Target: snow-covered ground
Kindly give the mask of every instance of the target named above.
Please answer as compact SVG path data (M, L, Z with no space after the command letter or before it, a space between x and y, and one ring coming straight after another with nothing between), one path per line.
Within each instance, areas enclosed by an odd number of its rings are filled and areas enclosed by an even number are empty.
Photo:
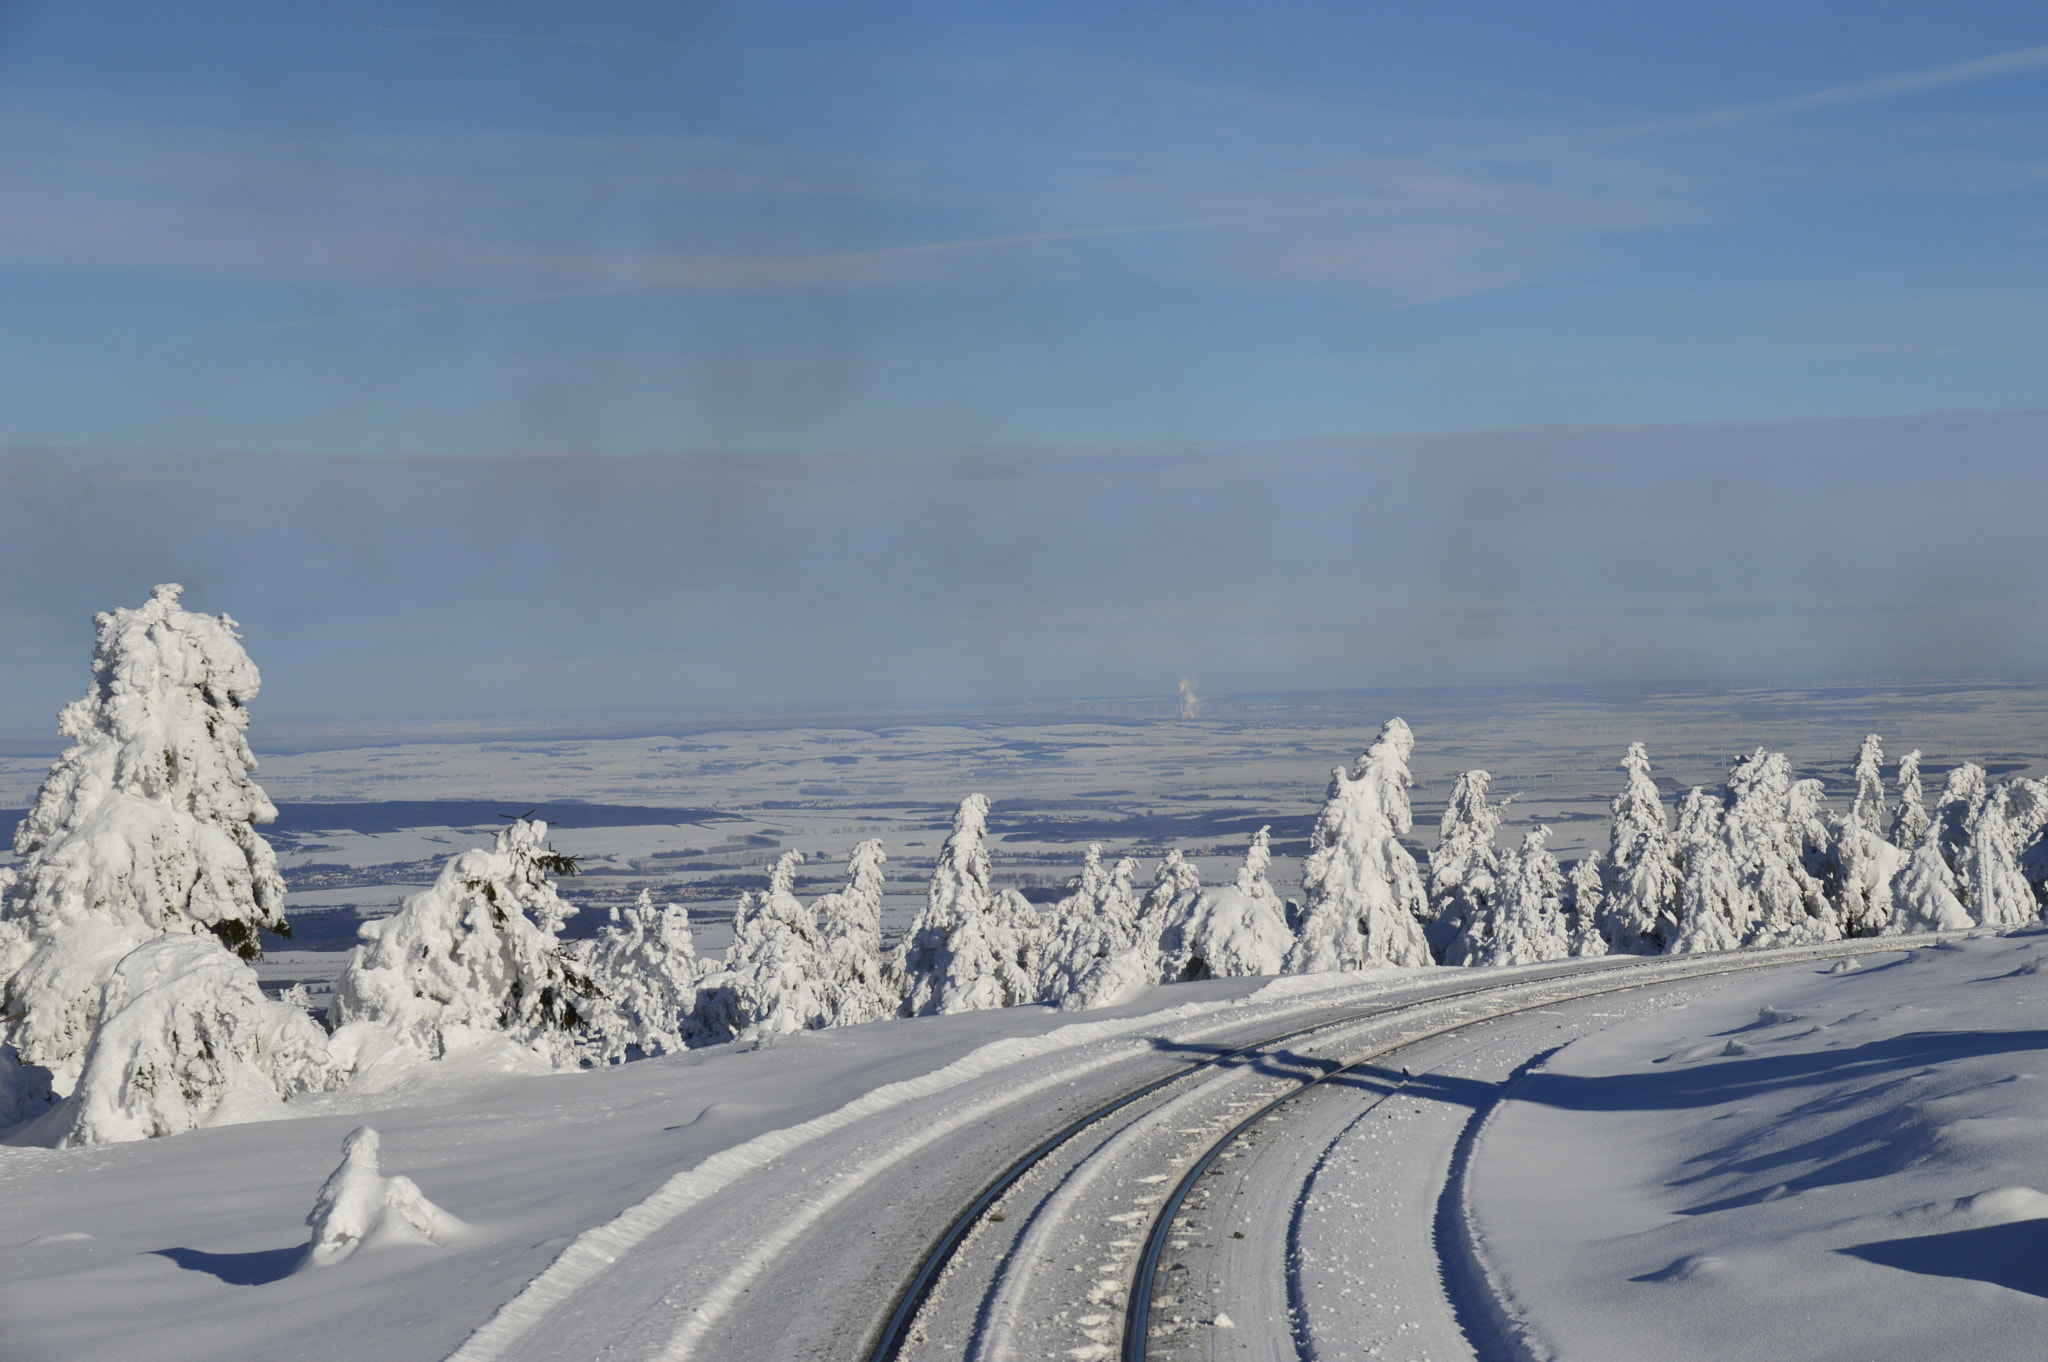
M1245 1039L1434 990L1571 973L1576 964L1515 971L1421 970L1161 986L1120 1007L1075 1016L1038 1006L814 1032L585 1073L537 1075L474 1058L388 1071L378 1089L295 1100L295 1117L93 1149L0 1148L0 1355L13 1359L376 1358L854 1356L859 1341L841 1326L879 1313L939 1227L1002 1162L1075 1109ZM2033 1055L2048 1037L2048 990L2034 971L2048 935L2030 933L1868 953L1852 969L1809 957L1743 975L1687 980L1465 1024L1451 1003L1398 1015L1402 1026L1442 1032L1261 1125L1189 1218L1168 1266L1191 1284L1168 1306L1198 1326L1161 1332L1166 1356L1376 1355L1450 1357L1498 1346L1470 1299L1446 1300L1437 1282L1445 1185L1463 1190L1488 1278L1534 1342L1565 1356L2033 1357L2048 1310L2039 1249L2048 1245L2048 1118ZM381 1163L463 1224L448 1243L368 1248L331 1267L302 1269L308 1212L348 1133L366 1123L382 1133ZM1216 1075L1211 1098L1173 1097L1123 1147L1204 1124L1287 1082L1295 1059ZM1099 1188L1142 1212L1177 1167ZM934 1338L924 1356L1003 1355L988 1337ZM1002 1298L1020 1327L1045 1320L1021 1286ZM1080 1248L1088 1266L1129 1257L1107 1240ZM1585 986L1610 987L1630 966L1607 962Z

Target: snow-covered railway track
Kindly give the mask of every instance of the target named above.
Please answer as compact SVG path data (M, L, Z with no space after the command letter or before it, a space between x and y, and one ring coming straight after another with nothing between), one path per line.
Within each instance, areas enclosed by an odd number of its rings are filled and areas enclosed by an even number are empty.
M1169 1265L1162 1261L1190 1192L1259 1123L1306 1094L1330 1089L1361 1069L1487 1024L1650 987L1898 947L1865 941L1744 956L1579 962L1555 971L1488 980L1387 1001L1252 1042L1102 1103L1005 1167L946 1229L916 1270L877 1339L861 1354L873 1362L897 1358L1146 1357L1149 1336L1186 1306L1155 1286ZM1298 1355L1283 1322L1272 1355ZM1150 1225L1141 1240L1133 1221Z

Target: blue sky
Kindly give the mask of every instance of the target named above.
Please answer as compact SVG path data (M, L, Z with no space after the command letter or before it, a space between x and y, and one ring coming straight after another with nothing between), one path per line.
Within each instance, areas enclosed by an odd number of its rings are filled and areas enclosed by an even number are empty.
M34 731L77 685L84 614L190 577L198 604L266 625L250 646L268 673L295 676L283 713L460 709L463 633L506 615L472 560L557 564L529 587L542 613L602 623L575 665L491 643L520 706L550 714L673 704L1170 690L1183 669L1248 689L1404 682L1926 669L1849 583L1761 620L1773 531L1878 556L1901 584L1943 580L1962 562L2001 572L1982 534L1859 547L1825 507L1791 525L1763 502L1860 478L1868 518L2008 517L2042 490L2025 424L1860 426L1868 418L2048 410L2048 13L2035 6L1292 3L860 6L577 3L80 4L0 3L0 443L17 491L5 535L16 651L0 667L0 731ZM1694 584L1632 587L1630 642L1589 566L1622 551L1616 519L1655 525L1702 486L1737 498L1711 533L1735 624L1678 627ZM1406 574L1459 532L1481 546L1511 541L1575 588L1549 600L1475 578L1457 607L1518 624L1463 627ZM1516 505L1481 494L1510 467L1558 469L1554 433L1401 444L1384 437L1595 426L1598 469L1651 468L1579 506L1562 470ZM457 466L496 515L531 481L565 514L518 514L508 536L420 519ZM2039 669L2006 618L1941 650L1956 670ZM1409 620L1389 636L1346 613L1281 608L1350 592ZM1343 511L1364 547L1302 553L1300 526ZM835 528L870 545L813 581L794 571ZM319 684L373 658L447 683ZM889 645L870 649L818 603L857 600ZM1094 643L1029 646L1018 633L1087 617ZM159 521L167 487L200 488L187 516L204 546ZM1372 493L1384 481L1439 509L1410 522ZM1084 522L1085 572L1056 551L1062 513ZM830 678L802 674L820 641L847 659ZM1029 591L1031 607L999 628L985 606ZM326 595L319 610L272 604L287 587ZM780 527L712 513L732 496ZM89 571L74 568L79 533L103 545ZM963 627L993 642L963 659Z

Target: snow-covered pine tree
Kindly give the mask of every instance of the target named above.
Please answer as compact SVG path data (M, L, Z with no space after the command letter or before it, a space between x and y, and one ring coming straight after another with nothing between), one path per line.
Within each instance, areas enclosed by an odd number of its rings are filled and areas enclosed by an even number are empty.
M1120 972L1122 959L1136 941L1140 902L1133 883L1139 864L1131 857L1122 858L1113 869L1104 866L1099 845L1088 846L1081 873L1068 896L1054 906L1051 929L1041 954L1037 977L1038 999L1056 1004L1062 1010L1079 1010L1103 1005L1128 984Z
M1881 770L1883 756L1880 735L1870 734L1863 740L1853 772L1858 787L1848 814L1831 822L1831 855L1820 873L1834 903L1839 924L1844 936L1873 936L1885 931L1893 917L1891 885L1909 858L1883 836L1886 809Z
M1970 837L1987 792L1985 771L1973 763L1966 762L1951 770L1936 801L1931 821L1941 853L1955 880L1958 895L1967 909L1974 906L1975 891L1971 877Z
M898 951L896 974L907 982L903 1015L924 1016L1008 1006L1035 1001L1035 971L1044 933L1035 911L1015 890L994 891L985 839L989 799L978 793L967 796L957 808L952 831L940 852L925 905Z
M271 848L255 829L277 813L251 776L257 766L245 736L260 679L229 619L180 609L181 587L161 584L142 607L97 614L92 691L62 710L58 731L73 743L54 764L14 837L20 859L0 906L0 1041L13 1046L21 1064L45 1068L53 1095L71 1092L101 1011L103 990L121 958L155 937L172 933L207 933L248 960L260 956L258 928L289 934L283 915L284 888Z
M1924 807L1924 791L1920 771L1920 751L1915 749L1901 758L1898 765L1899 800L1888 833L1888 838L1894 846L1910 853L1916 848L1930 821Z
M1775 946L1807 944L1839 939L1840 931L1830 905L1806 865L1807 838L1819 800L1817 784L1803 791L1793 782L1786 756L1759 747L1749 757L1738 759L1731 768L1723 796L1723 832L1737 872L1738 891L1744 900L1740 914L1750 925L1740 944Z
M1264 826L1255 834L1234 885L1201 892L1180 933L1178 952L1166 961L1166 976L1186 980L1281 973L1294 937L1287 927L1285 906L1265 878L1270 861L1270 829Z
M1597 921L1601 934L1615 952L1657 954L1677 940L1682 887L1681 868L1643 743L1631 743L1622 764L1628 781L1610 804L1610 848L1605 867L1605 899Z
M869 839L857 844L849 855L846 887L821 897L815 904L834 974L836 1003L828 1025L855 1025L892 1014L902 1001L889 979L883 954L880 922L886 857L881 839Z
M1599 853L1590 853L1571 864L1565 875L1566 910L1570 925L1571 955L1578 957L1595 957L1609 954L1612 948L1602 928L1604 900L1604 871Z
M2010 929L2039 920L2040 906L2019 862L2021 852L2039 829L2029 825L2039 803L2033 782L2010 782L1987 791L1971 818L1967 833L1969 906L1979 926Z
M701 980L694 1033L701 1040L750 1039L828 1026L839 1007L836 970L827 943L819 929L815 907L805 905L794 893L795 871L803 862L802 852L791 849L779 856L765 889L744 894L734 914L734 936L721 970Z
M1893 916L1884 935L1966 928L1973 924L1969 913L1959 898L1957 881L1941 851L1939 827L1929 821L1891 885Z
M587 1034L596 1058L603 1063L621 1062L636 1052L645 1056L678 1053L686 1047L685 1031L696 1004L698 980L704 970L695 953L686 909L677 903L656 908L649 890L643 888L635 906L610 909L610 921L599 933L588 963L595 991L587 1005Z
M1195 967L1195 958L1187 948L1185 935L1203 891L1198 870L1176 847L1156 866L1154 883L1140 908L1137 950L1139 957L1131 967L1146 982L1170 982L1202 975L1183 975L1182 971Z
M1500 856L1494 840L1501 818L1499 810L1488 803L1487 794L1491 776L1486 770L1471 770L1456 776L1440 822L1438 844L1430 856L1427 883L1431 919L1424 932L1435 957L1442 959L1468 923L1484 913L1493 894Z
M1547 846L1551 830L1539 824L1527 833L1519 851L1501 857L1495 893L1468 919L1461 934L1451 942L1445 958L1446 965L1469 966L1524 964L1564 958L1572 954L1571 930L1563 906L1564 875Z
M1738 871L1724 832L1721 800L1707 795L1701 787L1693 787L1681 802L1673 842L1681 870L1679 928L1668 949L1673 953L1696 953L1733 950L1741 947L1752 925L1748 902L1738 882Z
M1421 873L1399 837L1411 829L1409 758L1414 738L1406 723L1394 717L1350 770L1334 769L1327 799L1311 837L1311 853L1302 870L1305 903L1297 939L1285 964L1290 974L1356 969L1380 965L1419 966L1434 963L1420 925L1428 911Z
M585 962L558 939L559 926L576 911L560 898L549 876L574 874L577 860L546 845L547 823L520 818L498 832L492 848L470 848L448 859L432 888L407 897L397 914L361 925L362 944L353 949L337 981L329 1015L340 1051L366 1057L377 1036L387 1033L433 1059L502 1033L558 1067L577 1063L590 999L596 989Z

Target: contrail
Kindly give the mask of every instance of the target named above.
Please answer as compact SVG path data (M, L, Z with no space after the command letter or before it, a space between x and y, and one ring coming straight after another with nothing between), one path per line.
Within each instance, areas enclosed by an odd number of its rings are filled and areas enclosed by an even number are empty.
M610 40L537 35L524 35L482 31L436 30L383 26L377 26L373 31L409 35L478 38L520 42L637 48L701 52L742 53L764 55L833 56L838 54L815 50L793 49L770 49L681 44L634 40Z

